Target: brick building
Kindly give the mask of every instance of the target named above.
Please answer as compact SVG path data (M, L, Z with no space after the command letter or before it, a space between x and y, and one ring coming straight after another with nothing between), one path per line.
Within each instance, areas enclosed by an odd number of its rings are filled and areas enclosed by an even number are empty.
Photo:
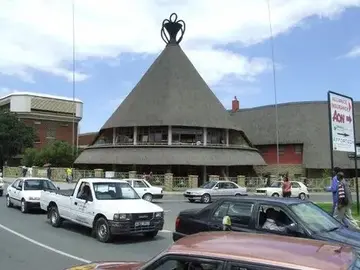
M78 143L78 148L83 149L87 147L92 144L92 143L95 139L98 133L96 132L88 132L90 133L85 133L79 134Z
M265 167L257 167L256 170L259 174L268 173L272 174L288 172L294 176L321 177L325 170L330 170L330 147L328 117L328 101L298 102L279 104L278 109L279 157L279 166L277 162L276 127L275 114L275 106L273 105L244 109L240 109L238 101L234 100L232 109L230 113L235 123L241 123L244 130L249 137L252 143L258 148L267 164ZM341 152L334 152L334 165L343 168L348 176L353 176L355 172L353 154ZM357 134L357 142L360 142L360 102L355 102L355 119ZM360 168L360 161L358 161L358 168Z
M48 143L55 140L60 140L77 145L78 124L82 118L82 114L83 104L80 100L35 93L21 92L16 92L0 98L0 108L5 108L17 114L17 115L26 125L34 127L37 136L34 147L41 148ZM73 130L75 130L75 139L73 142ZM73 122L75 122L74 129L73 128Z

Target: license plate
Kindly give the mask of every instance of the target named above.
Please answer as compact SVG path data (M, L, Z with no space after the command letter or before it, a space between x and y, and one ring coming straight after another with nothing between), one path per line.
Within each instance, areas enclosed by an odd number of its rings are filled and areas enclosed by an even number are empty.
M135 222L135 226L149 226L150 225L150 221L137 221L139 222Z

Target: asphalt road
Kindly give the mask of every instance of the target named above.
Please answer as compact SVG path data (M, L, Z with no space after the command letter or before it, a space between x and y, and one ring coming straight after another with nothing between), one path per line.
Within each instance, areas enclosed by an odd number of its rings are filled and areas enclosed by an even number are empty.
M63 269L70 266L88 261L107 260L118 260L127 261L136 260L145 261L150 259L168 247L172 242L172 237L171 233L174 229L176 216L182 210L189 208L199 208L205 206L201 204L192 204L185 202L164 201L158 203L165 211L165 222L164 231L160 232L156 238L152 240L145 240L142 236L126 237L119 237L115 239L113 243L104 244L99 242L90 236L90 230L77 225L66 223L60 228L53 228L48 222L44 213L40 212L34 212L27 214L23 214L17 209L5 207L5 197L0 197L0 269L8 270L21 269L35 270L50 269Z
M166 194L163 200L155 202L165 210L165 222L164 229L154 240L145 240L142 236L126 237L117 237L113 243L106 244L101 243L90 236L90 230L74 224L66 223L60 228L53 228L48 222L44 213L38 212L23 214L17 209L10 208L6 208L5 203L5 197L0 197L0 269L8 270L19 269L39 270L46 269L63 269L67 267L89 261L106 260L114 260L129 261L134 260L145 261L150 259L169 246L172 242L172 237L171 233L174 229L176 216L180 211L191 208L201 208L206 206L198 203L192 204L187 201L179 194ZM314 201L322 202L331 200L331 194L312 194L311 197ZM61 184L61 189L71 187Z

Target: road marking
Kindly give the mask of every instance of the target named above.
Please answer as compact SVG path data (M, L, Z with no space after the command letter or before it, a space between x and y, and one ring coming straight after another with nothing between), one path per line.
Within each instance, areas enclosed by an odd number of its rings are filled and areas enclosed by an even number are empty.
M172 233L172 231L168 230L162 230L159 232L168 233Z
M164 210L165 213L170 212L172 211L170 210Z
M75 260L80 261L86 263L91 263L91 261L86 259L75 256L57 249L51 247L41 243L24 235L13 230L1 224L0 223L0 228L9 232L29 242L48 250L63 256L71 258Z

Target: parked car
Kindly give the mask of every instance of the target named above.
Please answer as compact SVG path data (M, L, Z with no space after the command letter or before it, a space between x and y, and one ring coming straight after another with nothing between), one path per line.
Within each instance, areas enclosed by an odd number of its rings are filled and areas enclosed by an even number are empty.
M271 184L270 187L257 188L256 191L256 195L270 196L277 197L282 196L282 181L276 181ZM308 189L305 184L301 182L293 181L291 181L291 197L294 197L299 198L302 200L308 199L309 198L309 194Z
M46 190L54 191L60 189L49 179L45 178L27 177L23 177L15 180L12 184L8 186L6 194L6 206L10 207L14 206L19 207L22 213L26 213L30 210L35 209L40 209L40 199L41 191Z
M0 197L3 196L4 186L4 181L2 177L0 177Z
M229 216L232 224L231 229L235 231L244 232L269 233L302 238L306 238L336 242L340 244L347 244L360 249L360 231L351 229L339 222L326 212L312 202L289 198L280 198L253 196L248 197L230 198L222 199L202 209L193 209L180 212L176 220L173 236L174 242L183 236L205 231L215 231L222 230L222 221L225 216ZM267 217L266 211L270 208L278 212L276 222L286 229L282 232L262 229Z
M154 199L162 199L164 195L163 192L163 188L161 187L156 187L151 185L147 180L143 179L122 179L127 181L135 190L139 195L143 199L151 202Z
M41 209L47 211L50 222L53 227L59 227L64 219L93 229L93 233L100 242L108 242L112 240L113 235L125 235L142 233L147 237L154 238L158 233L158 231L163 229L164 219L164 212L162 208L150 202L141 199L134 189L126 182L128 181L102 178L91 178L87 179L80 179L76 185L74 190L62 191L45 191L41 193L40 201Z
M231 181L209 181L200 187L186 190L183 195L191 202L198 200L203 203L209 203L215 200L226 197L237 196L242 196L247 195L247 191L246 187L241 187L235 183Z
M224 232L208 232L185 237L177 242L157 256L147 262L96 262L85 265L68 268L67 270L83 269L104 269L138 269L147 270L172 269L183 270L187 269L216 270L237 270L264 269L271 270L310 269L325 270L358 269L360 261L356 251L349 247L320 241L300 239L289 239L289 237L270 235L248 234L244 233Z

